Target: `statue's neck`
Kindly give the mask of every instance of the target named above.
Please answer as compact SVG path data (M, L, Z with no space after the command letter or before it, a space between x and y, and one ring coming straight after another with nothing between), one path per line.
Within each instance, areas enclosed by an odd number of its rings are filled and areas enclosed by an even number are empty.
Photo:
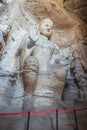
M41 34L40 33L40 37L44 38L44 39L48 40L49 39L45 36Z

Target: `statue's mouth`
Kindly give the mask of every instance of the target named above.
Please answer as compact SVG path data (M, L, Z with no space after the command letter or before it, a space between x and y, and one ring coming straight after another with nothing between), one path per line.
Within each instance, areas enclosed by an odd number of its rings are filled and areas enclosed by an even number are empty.
M50 29L48 29L47 32L50 32Z

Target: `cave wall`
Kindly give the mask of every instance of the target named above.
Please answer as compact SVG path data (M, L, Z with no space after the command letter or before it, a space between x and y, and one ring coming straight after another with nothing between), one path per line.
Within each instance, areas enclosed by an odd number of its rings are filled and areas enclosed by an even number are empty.
M72 14L77 17L80 22L81 31L82 35L82 39L81 43L83 44L80 44L80 48L83 48L83 51L85 51L86 57L87 60L87 50L86 52L87 48L87 45L86 47L87 43L87 1L85 0L65 0L64 3L64 8L71 14Z
M58 5L65 9L70 16L74 18L72 19L77 19L78 22L79 20L79 25L76 29L78 35L79 33L79 39L80 39L79 43L83 58L84 56L86 61L87 57L87 50L86 52L87 48L87 45L86 47L87 43L87 0L55 0ZM85 55L84 53L85 51Z

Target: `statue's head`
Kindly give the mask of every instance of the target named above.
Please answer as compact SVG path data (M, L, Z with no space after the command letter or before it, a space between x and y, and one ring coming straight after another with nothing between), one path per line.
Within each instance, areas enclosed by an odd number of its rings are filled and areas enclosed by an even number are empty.
M50 38L51 34L52 36L53 28L53 22L48 18L46 19L45 19L42 21L41 21L39 29L40 30L40 34L41 34L47 37L48 38Z
M11 30L10 26L6 25L0 25L0 29L3 34L4 35L5 35Z
M35 72L38 72L39 67L39 63L37 59L38 58L36 58L32 56L28 57L27 56L24 62L23 69L26 70L31 70Z

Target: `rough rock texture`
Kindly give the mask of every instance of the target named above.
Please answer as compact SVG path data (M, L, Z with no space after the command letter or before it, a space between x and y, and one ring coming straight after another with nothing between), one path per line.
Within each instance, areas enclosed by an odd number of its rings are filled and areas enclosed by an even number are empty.
M64 4L64 8L68 11L75 14L76 15L80 18L87 24L87 1L85 0L65 0Z
M72 15L73 13L74 17L77 17L79 19L80 23L80 25L82 36L83 37L81 43L85 44L86 46L87 42L87 1L85 0L65 0L64 3L64 8ZM87 47L83 45L81 45L82 49L83 47L84 49L87 57L87 54L85 48L87 49Z

